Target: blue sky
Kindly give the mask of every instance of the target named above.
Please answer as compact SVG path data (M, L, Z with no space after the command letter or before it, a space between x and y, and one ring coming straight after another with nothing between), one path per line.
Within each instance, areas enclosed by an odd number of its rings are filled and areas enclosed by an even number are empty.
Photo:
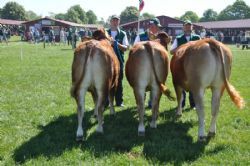
M15 1L20 4L23 5L26 10L31 10L38 14L38 15L47 16L49 15L49 12L58 13L66 13L67 9L71 6L78 4L80 4L82 8L86 11L91 9L95 12L99 19L102 17L106 20L109 16L115 14L119 15L125 8L127 6L138 6L139 0L12 0L10 1ZM148 12L153 14L157 16L160 15L166 15L172 17L179 16L183 15L186 11L190 10L195 12L201 17L203 13L206 9L211 8L216 11L219 12L229 5L234 3L237 0L144 0L145 4L144 8L142 12ZM9 0L0 0L0 7L2 8ZM250 0L244 0L249 6L250 4Z

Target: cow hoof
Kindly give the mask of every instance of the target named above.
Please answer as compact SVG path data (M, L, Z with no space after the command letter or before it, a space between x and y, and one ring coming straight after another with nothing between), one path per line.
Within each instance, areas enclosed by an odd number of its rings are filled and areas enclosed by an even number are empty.
M82 136L77 136L76 139L77 143L78 142L84 141L84 137Z
M198 141L199 142L206 142L206 138L208 137L205 136L199 136Z
M145 132L143 131L138 131L138 136L143 137L145 136Z
M215 132L209 132L207 136L209 138L214 138L216 134Z

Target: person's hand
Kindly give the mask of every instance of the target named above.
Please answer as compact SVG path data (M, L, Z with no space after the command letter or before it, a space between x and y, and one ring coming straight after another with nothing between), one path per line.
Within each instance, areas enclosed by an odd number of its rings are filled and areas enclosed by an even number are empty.
M114 40L111 36L110 40L111 39L110 41L112 46L114 45L115 39Z

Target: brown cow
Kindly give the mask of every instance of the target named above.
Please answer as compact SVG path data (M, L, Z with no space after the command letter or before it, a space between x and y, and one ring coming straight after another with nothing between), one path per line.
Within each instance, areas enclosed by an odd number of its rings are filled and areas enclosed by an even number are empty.
M204 94L206 88L211 88L212 92L212 117L208 137L214 136L216 131L216 121L219 110L220 100L225 87L232 100L238 108L243 108L244 102L240 95L228 81L231 73L232 55L230 49L220 42L213 39L204 39L198 41L190 42L181 46L178 49L171 61L171 70L173 78L173 82L175 89L178 102L178 105L176 113L178 115L182 114L181 100L182 102L182 90L191 91L193 95L197 111L199 124L198 137L199 141L204 141L206 139L205 134L205 123L203 98Z
M102 125L103 123L103 119L102 115L104 108L104 106L107 96L109 96L110 104L110 113L114 115L113 101L114 97L114 93L117 86L119 73L119 62L103 30L99 30L93 33L93 39L89 40L86 40L77 47L74 53L74 57L72 67L72 82L71 95L75 98L77 105L78 119L77 140L82 140L83 136L82 121L85 108L85 95L87 91L91 92L94 99L95 105L95 110L94 114L98 116L98 125L96 131L102 133L103 129Z
M149 125L153 128L157 127L156 121L158 116L159 102L162 92L170 97L170 92L164 85L165 81L166 81L169 69L169 63L168 54L166 50L167 44L170 41L167 34L160 35L162 36L158 36L159 40L155 41L140 42L133 46L130 51L128 59L126 63L126 76L128 81L130 85L133 89L137 105L139 116L138 136L145 136L144 117L144 106L145 92L150 90L152 94L152 121ZM161 39L164 35L166 39ZM166 44L163 46L159 43Z

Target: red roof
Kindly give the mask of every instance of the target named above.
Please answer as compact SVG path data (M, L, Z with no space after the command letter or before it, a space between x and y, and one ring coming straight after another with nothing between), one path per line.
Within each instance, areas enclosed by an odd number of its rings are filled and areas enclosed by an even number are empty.
M205 22L201 22L195 24L205 27L203 28L214 29L235 28L250 28L250 19L241 19L239 20L233 20L221 21Z
M56 19L48 17L43 17L45 18L41 18L36 20L27 21L22 24L26 24L28 23L37 21L45 19L47 19L59 22L60 23L68 25L75 27L79 27L92 28L101 28L102 26L103 25L93 24L80 24L68 21Z
M26 21L13 20L5 19L1 19L0 17L0 24L11 25L20 25L24 22Z

